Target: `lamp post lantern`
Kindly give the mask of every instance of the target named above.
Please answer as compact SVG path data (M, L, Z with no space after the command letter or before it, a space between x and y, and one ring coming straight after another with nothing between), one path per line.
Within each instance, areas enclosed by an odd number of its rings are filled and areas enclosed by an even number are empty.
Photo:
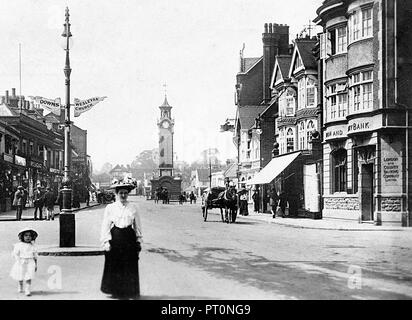
M75 218L72 212L72 182L70 170L71 164L70 132L71 121L70 120L70 76L71 72L69 55L70 45L70 39L72 35L70 31L69 14L69 10L66 6L65 16L64 31L62 35L65 39L65 44L64 49L66 52L66 58L64 71L65 77L66 98L65 102L64 133L64 177L62 183L63 187L62 192L62 213L59 218L60 230L60 247L75 247Z

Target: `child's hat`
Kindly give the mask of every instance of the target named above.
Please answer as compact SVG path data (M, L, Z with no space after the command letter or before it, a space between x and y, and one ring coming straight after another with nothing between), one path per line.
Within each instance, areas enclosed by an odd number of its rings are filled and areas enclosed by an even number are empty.
M26 232L30 232L32 236L32 240L35 240L37 238L38 234L34 229L30 228L25 228L21 230L20 230L18 234L18 237L22 242L23 238L23 234Z

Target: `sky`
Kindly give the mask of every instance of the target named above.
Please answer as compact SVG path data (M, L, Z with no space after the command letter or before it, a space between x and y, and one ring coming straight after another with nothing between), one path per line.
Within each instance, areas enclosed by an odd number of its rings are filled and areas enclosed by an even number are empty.
M198 159L203 150L216 147L220 152L220 159L234 158L237 152L230 132L222 133L218 130L227 118L235 118L234 93L236 74L239 70L239 52L245 43L244 57L261 57L263 47L261 39L265 23L289 24L291 42L316 16L316 10L321 4L322 0L210 0L206 1L190 0L65 0L16 0L0 2L0 34L2 41L0 53L0 95L13 88L24 96L41 96L52 99L60 97L65 102L65 84L64 75L65 53L61 44L66 7L69 6L73 46L70 51L71 77L71 102L74 98L85 99L97 96L108 96L105 100L78 117L71 117L75 124L88 132L88 152L95 168L99 170L104 163L129 165L141 151L158 147L157 121L160 116L159 106L163 103L165 94L172 108L172 116L175 120L174 147L178 160L192 162ZM21 48L19 60L19 43Z

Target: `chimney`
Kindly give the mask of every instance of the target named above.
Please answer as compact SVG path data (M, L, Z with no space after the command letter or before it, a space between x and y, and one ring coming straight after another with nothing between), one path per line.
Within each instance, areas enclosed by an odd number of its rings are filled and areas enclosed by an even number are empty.
M9 92L10 91L6 90L5 95L5 101L7 105L9 102Z
M16 97L16 93L15 95L16 91L15 90L17 89L13 88L12 89L12 97L15 98Z
M289 26L285 25L280 25L276 23L265 23L264 27L264 31L266 31L262 34L263 50L263 103L268 103L271 99L270 81L274 66L276 56L281 54L285 54L289 53Z

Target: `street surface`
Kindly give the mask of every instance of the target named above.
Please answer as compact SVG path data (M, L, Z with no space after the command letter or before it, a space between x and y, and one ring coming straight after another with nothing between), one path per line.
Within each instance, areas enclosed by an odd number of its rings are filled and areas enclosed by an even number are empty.
M247 299L408 299L412 299L412 230L398 231L346 231L305 229L265 223L241 215L233 225L221 222L218 209L210 210L207 223L203 221L199 204L156 204L141 197L133 196L128 199L137 203L140 208L144 238L143 248L140 257L141 299ZM18 230L25 226L35 227L39 234L37 245L57 245L59 237L59 219L52 221L0 221L1 240L0 247L0 299L111 299L99 291L104 261L104 256L70 256L66 257L40 256L38 272L33 283L31 298L17 292L17 284L8 275L13 263L11 255L12 246L17 240ZM98 245L104 205L76 212L76 245Z

